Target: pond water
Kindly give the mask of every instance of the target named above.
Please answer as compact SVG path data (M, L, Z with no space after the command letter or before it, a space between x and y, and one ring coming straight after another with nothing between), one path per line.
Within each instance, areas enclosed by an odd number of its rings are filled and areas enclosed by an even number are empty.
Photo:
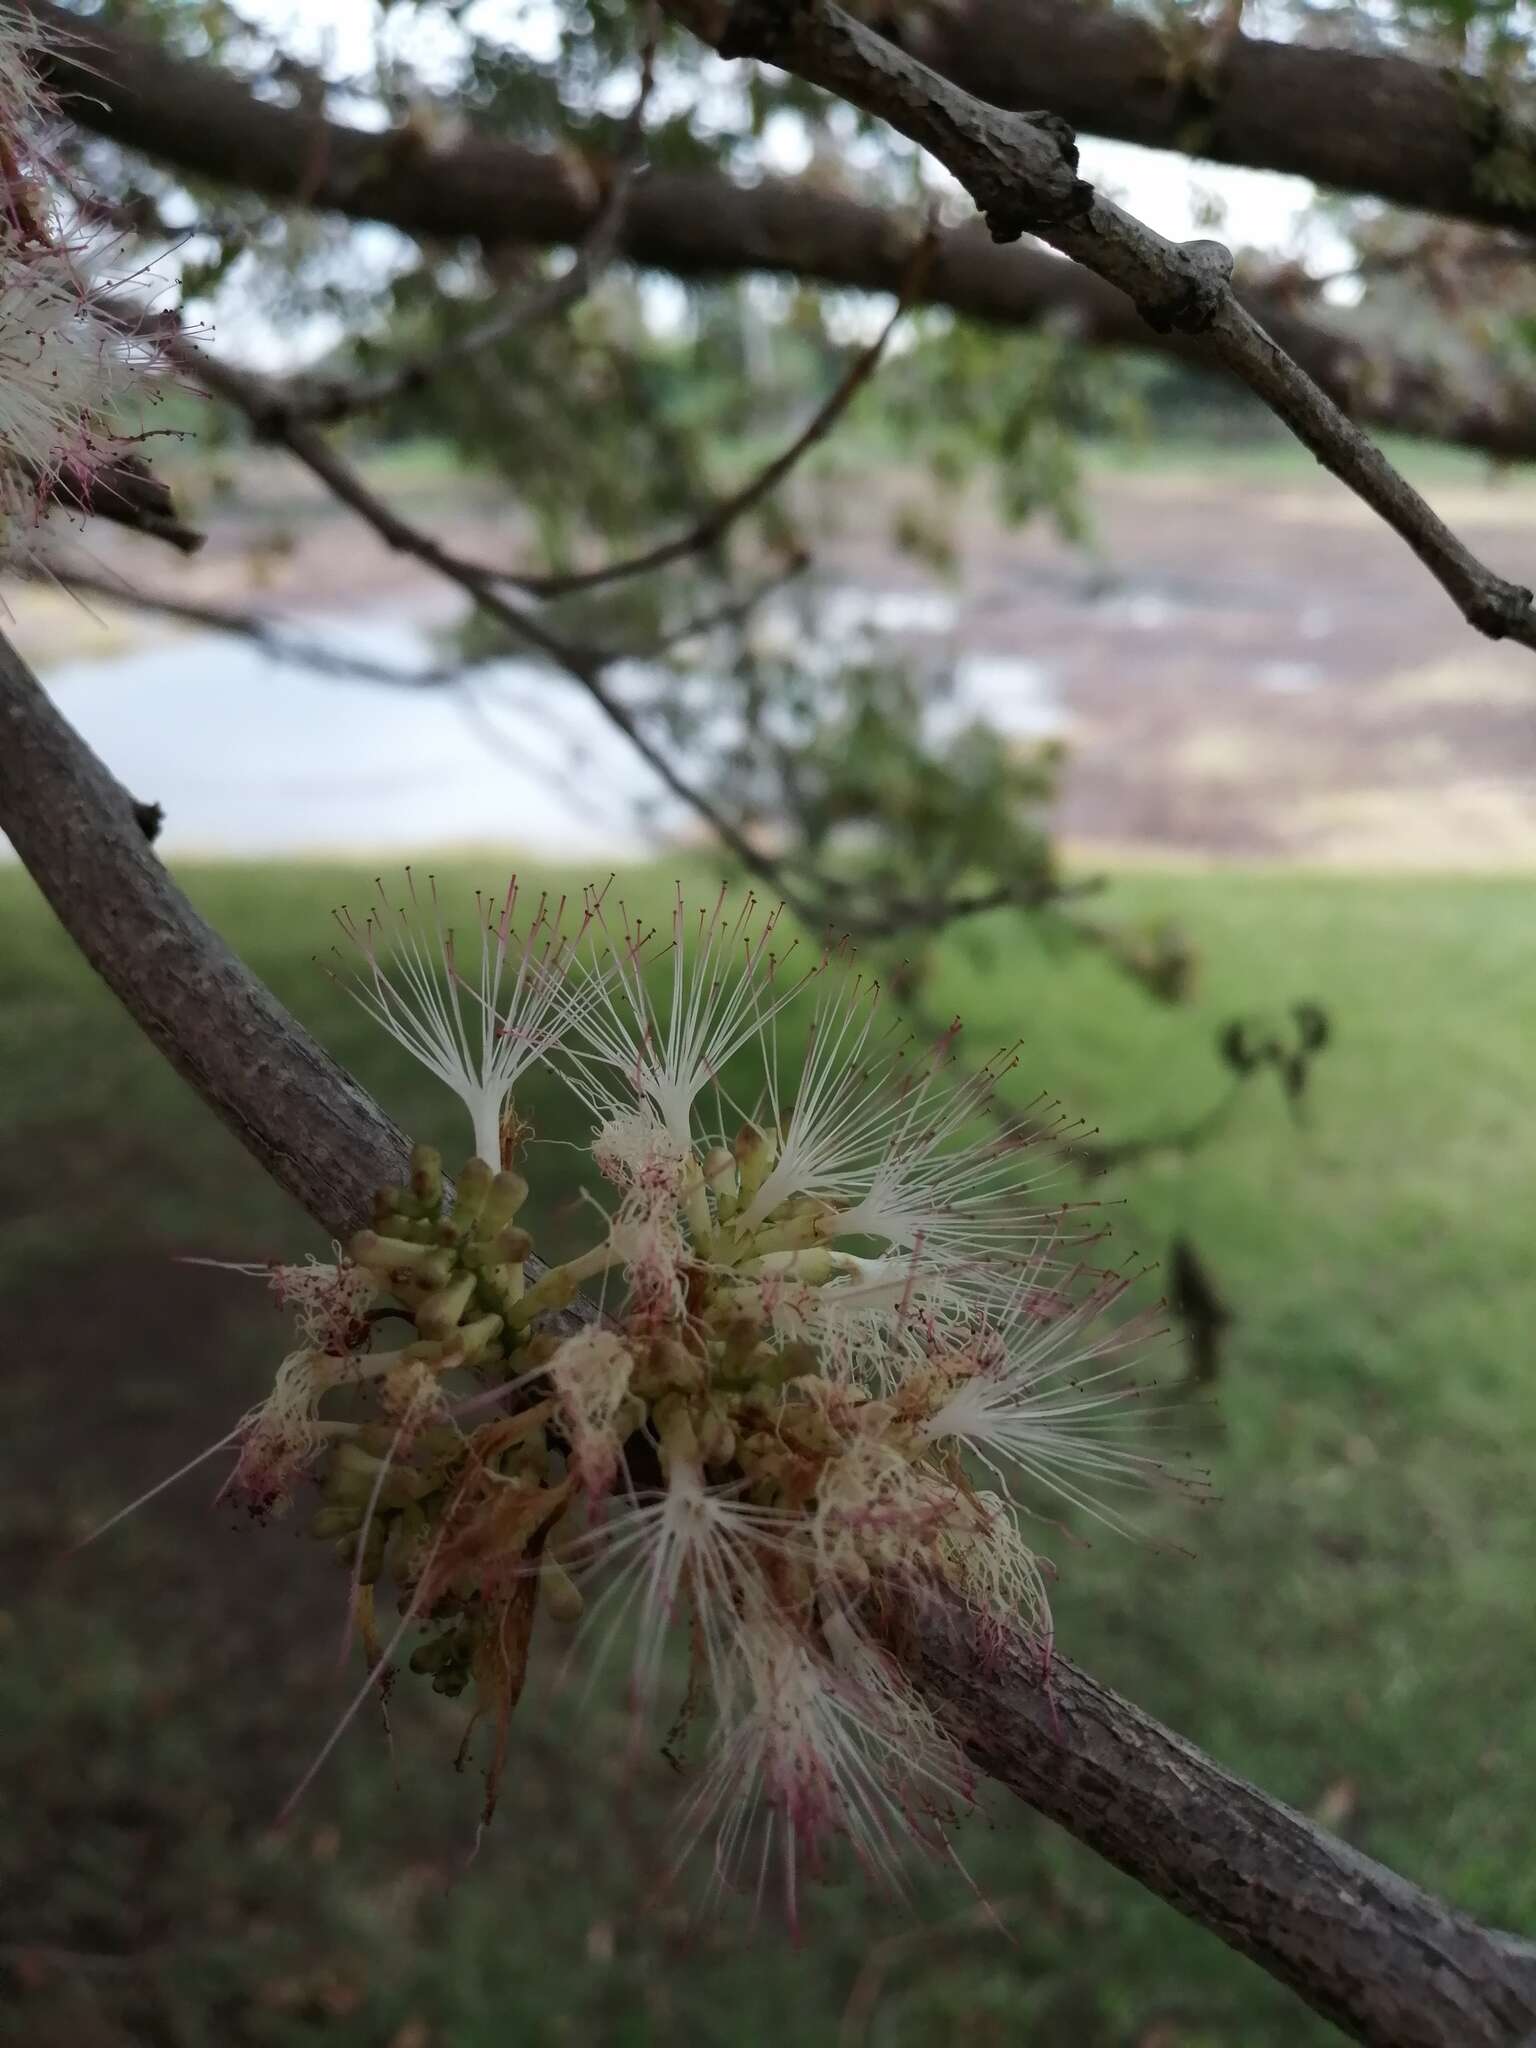
M48 668L43 679L63 713L135 796L160 803L167 815L161 841L168 852L242 856L501 843L543 855L632 857L691 828L688 817L583 693L539 665L509 659L450 686L391 685L314 673L234 636L198 632L99 660L75 660ZM986 654L960 657L943 722L981 710L1024 741L1056 733L1063 717L1047 671L1028 660ZM826 622L837 641L861 631L944 638L953 615L927 601L920 617L904 593L844 589L836 592ZM305 627L306 636L338 652L411 672L437 658L425 635L413 623L348 621Z

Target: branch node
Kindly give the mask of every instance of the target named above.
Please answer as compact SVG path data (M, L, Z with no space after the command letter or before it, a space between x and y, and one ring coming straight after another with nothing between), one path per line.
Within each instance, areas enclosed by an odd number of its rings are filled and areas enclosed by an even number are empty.
M1489 579L1463 607L1465 616L1474 629L1491 639L1498 640L1514 635L1524 639L1529 633L1532 622L1533 593L1528 589L1499 579Z
M165 814L163 806L157 801L136 801L132 803L133 815L146 841L152 844L156 841L164 824Z
M1157 294L1139 297L1138 307L1145 321L1157 332L1204 333L1211 328L1228 300L1235 259L1225 245L1210 239L1197 239L1178 245L1178 260Z

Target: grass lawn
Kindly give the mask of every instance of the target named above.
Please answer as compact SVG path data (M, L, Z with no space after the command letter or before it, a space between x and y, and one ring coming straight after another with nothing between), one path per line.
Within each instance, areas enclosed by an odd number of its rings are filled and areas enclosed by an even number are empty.
M283 1331L251 1283L171 1261L186 1252L236 1258L322 1247L92 981L17 870L0 870L0 1603L0 1724L7 1803L0 1843L0 2042L286 2048L534 2048L567 2042L911 2047L954 2040L1111 2048L1284 2048L1337 2038L1267 1980L1026 1811L998 1798L962 1832L961 1854L1013 1937L1000 1938L953 1871L917 1871L910 1906L869 1900L849 1878L817 1894L800 1947L735 1907L699 1929L662 1885L675 1778L658 1757L626 1755L624 1722L602 1694L579 1712L547 1682L524 1708L502 1811L471 1862L478 1782L453 1774L457 1711L401 1687L394 1760L362 1716L282 1836L268 1825L354 1687L337 1665L342 1587L331 1559L289 1527L235 1528L210 1508L212 1465L78 1557L69 1541L221 1433L268 1378ZM1337 1027L1300 1129L1270 1089L1255 1089L1204 1156L1155 1153L1109 1184L1124 1244L1158 1256L1176 1231L1192 1235L1238 1313L1214 1408L1186 1412L1223 1504L1200 1518L1149 1506L1148 1530L1198 1554L1107 1538L1079 1547L1050 1537L1062 1647L1234 1767L1486 1920L1536 1927L1535 1373L1530 1342L1536 994L1531 882L1136 874L1110 890L1111 908L1177 916L1204 959L1193 1004L1154 1010L1098 956L1063 957L1003 920L947 943L941 1003L964 1011L978 1049L1022 1037L1021 1099L1046 1086L1112 1138L1177 1126L1221 1089L1212 1036L1226 1017L1312 997ZM314 968L330 904L367 895L364 871L281 866L191 869L182 878L216 924L412 1130L463 1150L457 1114ZM570 1127L535 1103L547 1135Z

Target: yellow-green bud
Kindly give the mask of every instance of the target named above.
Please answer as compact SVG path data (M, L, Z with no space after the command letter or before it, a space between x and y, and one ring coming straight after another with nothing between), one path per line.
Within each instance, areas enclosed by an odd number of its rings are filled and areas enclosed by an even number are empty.
M466 1363L484 1359L505 1327L501 1315L491 1313L482 1316L469 1323L462 1325L453 1332L455 1345L462 1350Z
M459 1275L432 1294L416 1309L414 1321L424 1337L445 1338L455 1329L474 1295L476 1284L475 1275L467 1272Z
M558 1560L547 1553L541 1562L539 1588L543 1605L555 1620L568 1624L580 1619L585 1604L582 1594Z
M369 1229L355 1233L348 1248L355 1263L387 1275L401 1274L435 1287L443 1286L451 1276L455 1262L451 1254L443 1248L415 1243L399 1237L385 1237Z
M419 1142L412 1147L410 1181L411 1195L425 1209L434 1209L441 1202L443 1190L442 1162L440 1153L433 1147Z
M511 1170L502 1170L495 1174L479 1219L480 1235L489 1236L499 1231L516 1216L528 1196L529 1186L523 1176Z
M739 1201L736 1162L731 1152L722 1147L715 1147L708 1152L703 1163L703 1174L706 1185L714 1199L717 1217L722 1223L731 1220L738 1211Z
M744 1122L737 1134L732 1149L738 1167L739 1199L742 1206L748 1206L768 1177L776 1161L778 1147L776 1138L770 1136L750 1122Z
M718 1407L711 1405L700 1419L697 1432L700 1454L705 1465L716 1468L728 1465L734 1457L736 1448L736 1432L729 1419Z
M494 1169L477 1155L466 1162L457 1179L451 1221L458 1230L467 1232L478 1223L491 1192L495 1176Z
M309 1524L309 1534L318 1539L335 1539L359 1528L365 1503L330 1502L317 1510Z

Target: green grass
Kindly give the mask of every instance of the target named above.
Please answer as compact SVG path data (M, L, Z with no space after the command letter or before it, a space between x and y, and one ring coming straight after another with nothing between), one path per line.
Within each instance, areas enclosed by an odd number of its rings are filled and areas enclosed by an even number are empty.
M400 1697L398 1792L384 1747L360 1721L284 1836L266 1826L351 1688L334 1669L340 1592L324 1559L285 1530L227 1530L202 1474L75 1560L63 1543L213 1437L261 1388L280 1331L235 1281L168 1263L176 1250L259 1257L315 1240L90 978L16 872L0 871L0 1536L9 1611L0 1616L0 1723L9 1796L0 1863L13 1998L0 2014L0 2041L429 2048L582 2042L909 2047L951 2041L1276 2048L1337 2038L1277 1987L1026 1811L999 1799L961 1835L965 1863L1015 1934L1001 1940L952 1872L918 1872L911 1907L869 1900L847 1880L817 1896L801 1948L734 1908L700 1932L660 1887L673 1782L665 1764L626 1755L622 1722L604 1694L582 1713L546 1679L520 1725L504 1810L467 1869L478 1785L449 1769L458 1725L430 1699ZM1176 917L1201 949L1203 977L1190 1007L1155 1010L1098 955L1060 956L1002 920L945 946L940 1004L963 1009L978 1047L1022 1037L1021 1100L1043 1085L1114 1138L1176 1127L1221 1090L1213 1033L1230 1014L1321 1000L1337 1028L1299 1128L1270 1089L1255 1087L1209 1152L1155 1152L1106 1192L1123 1242L1154 1256L1188 1231L1238 1312L1215 1408L1187 1425L1224 1498L1196 1523L1149 1508L1149 1526L1196 1556L1106 1538L1082 1548L1055 1542L1062 1646L1233 1767L1487 1920L1536 1925L1529 1817L1536 1792L1536 1534L1530 1512L1536 1409L1529 1330L1536 1150L1529 1141L1536 989L1529 882L1138 875L1114 885L1107 909ZM458 1147L457 1116L313 967L331 903L367 894L362 870L201 868L182 877L217 926L412 1129Z
M1117 476L1127 473L1189 474L1251 482L1276 483L1314 479L1323 473L1307 447L1260 412L1252 438L1234 438L1217 428L1207 436L1196 425L1169 431L1152 426L1144 435L1084 442L1084 463L1087 474ZM1529 491L1534 476L1530 463L1497 464L1488 456L1472 449L1394 433L1375 433L1372 437L1378 447L1409 481L1422 490L1446 483Z

